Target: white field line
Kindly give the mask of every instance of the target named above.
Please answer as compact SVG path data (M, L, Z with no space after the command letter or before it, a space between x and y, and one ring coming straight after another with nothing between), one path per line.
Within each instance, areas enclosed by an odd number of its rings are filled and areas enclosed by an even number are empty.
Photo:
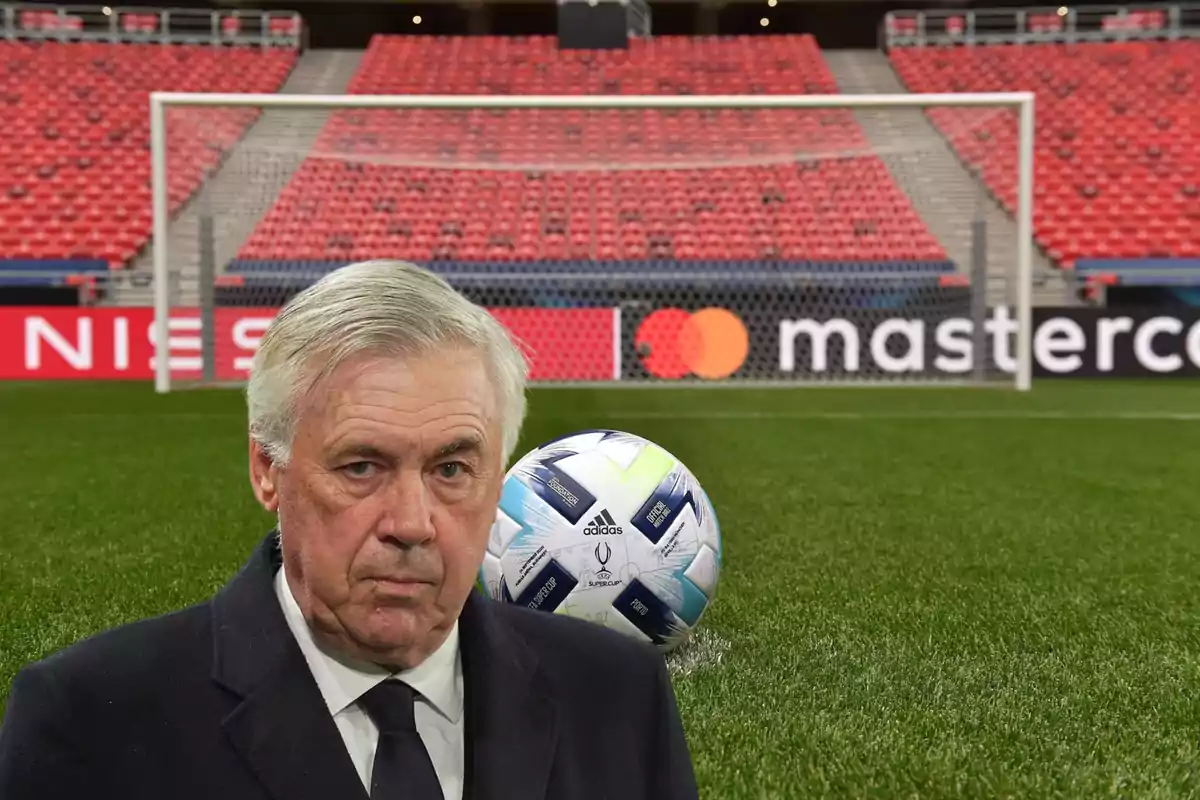
M647 410L595 410L571 413L541 412L535 418L542 420L711 420L747 421L759 420L866 421L906 420L919 421L973 420L1130 421L1157 421L1200 422L1200 412L1183 412L1160 410L1135 411L999 410L965 410L890 411L886 410L853 411L723 410L689 411ZM47 410L43 412L21 413L16 417L53 417L59 419L97 420L122 418L194 420L243 418L245 412L195 412L141 411L68 412Z
M654 410L650 411L589 411L586 416L602 419L625 420L830 420L866 421L877 420L1047 420L1066 421L1077 420L1100 421L1141 420L1182 421L1192 422L1200 421L1200 412L1146 411L1113 412L1010 410L995 410L863 411L789 411L783 410L743 411L739 410L675 411ZM544 414L541 418L578 418L579 415Z

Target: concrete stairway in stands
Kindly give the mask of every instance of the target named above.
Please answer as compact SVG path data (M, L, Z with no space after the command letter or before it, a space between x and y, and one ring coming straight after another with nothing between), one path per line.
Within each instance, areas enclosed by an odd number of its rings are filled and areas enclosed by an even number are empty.
M234 148L218 171L170 224L168 241L173 277L171 288L172 303L187 307L199 303L198 271L201 250L199 232L201 216L210 210L213 221L216 265L218 270L232 259L299 167L331 113L324 109L276 109L264 111L243 139ZM363 51L321 50L303 53L279 94L343 94L358 67ZM149 245L124 275L116 276L108 301L118 305L148 305L152 303L153 250ZM180 113L202 115L205 109L193 109Z
M964 274L971 271L973 222L979 218L986 222L986 254L989 305L1012 303L1015 297L1016 253L1016 222L997 202L974 175L966 168L920 108L858 109L855 114L873 149L889 169L935 237ZM881 51L831 50L823 54L842 94L899 94L907 91ZM1035 305L1076 305L1072 284L1035 244L1033 256L1033 301Z

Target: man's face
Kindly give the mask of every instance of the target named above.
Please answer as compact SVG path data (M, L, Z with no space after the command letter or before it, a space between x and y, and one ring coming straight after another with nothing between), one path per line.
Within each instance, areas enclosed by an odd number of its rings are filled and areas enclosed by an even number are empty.
M251 468L260 502L280 517L284 566L295 598L321 641L355 657L402 668L416 665L443 642L474 585L504 481L495 393L480 355L469 350L448 349L424 358L367 357L345 361L300 402L289 465L279 470L252 442Z

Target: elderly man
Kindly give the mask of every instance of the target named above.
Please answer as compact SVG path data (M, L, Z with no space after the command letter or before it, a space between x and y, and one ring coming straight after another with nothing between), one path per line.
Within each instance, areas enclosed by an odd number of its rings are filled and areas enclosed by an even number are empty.
M600 798L671 800L697 797L688 749L663 659L654 651L597 625L491 601L472 589L500 496L505 464L515 448L525 411L526 362L501 325L427 270L398 262L369 262L338 269L284 307L264 337L249 380L249 471L255 497L279 522L235 578L209 602L92 637L21 671L14 683L0 735L0 799L113 798L124 800L345 800Z

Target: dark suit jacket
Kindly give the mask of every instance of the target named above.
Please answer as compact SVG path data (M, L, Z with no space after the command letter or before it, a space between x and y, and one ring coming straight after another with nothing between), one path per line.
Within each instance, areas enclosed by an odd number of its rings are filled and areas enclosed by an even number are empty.
M287 626L271 583L280 562L273 536L267 538L242 570L211 601L169 615L127 625L87 639L21 671L14 682L0 733L0 800L78 800L82 798L133 800L340 800L368 797L302 654ZM697 796L690 757L663 658L648 647L594 624L500 603L473 592L459 623L465 687L465 797L480 800L601 800L686 800Z

